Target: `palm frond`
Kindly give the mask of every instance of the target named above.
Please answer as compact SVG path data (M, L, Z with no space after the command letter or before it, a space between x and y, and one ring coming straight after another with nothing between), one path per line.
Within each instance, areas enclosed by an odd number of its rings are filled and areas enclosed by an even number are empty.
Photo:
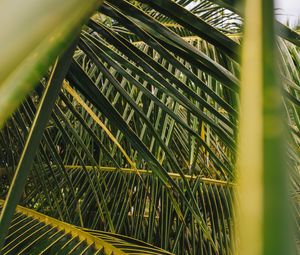
M163 250L137 240L119 235L108 233L101 231L94 231L87 229L82 229L26 208L18 206L7 236L5 242L5 244L1 251L1 254L61 254L91 254L112 255L155 254L172 254ZM2 209L4 201L0 199L0 209Z
M81 32L70 67L63 79L63 85L52 110L52 114L32 162L32 170L21 198L20 204L60 220L80 227L96 238L115 242L122 247L123 242L135 243L144 247L149 247L120 234L140 239L176 254L236 254L234 241L232 237L235 211L233 207L233 192L238 177L235 171L237 134L239 125L240 91L239 79L240 61L236 50L241 46L242 34L232 34L239 32L243 21L241 13L232 6L224 5L225 1L199 1L194 3L190 0L172 1L117 1L109 0L91 17ZM300 63L298 38L292 33L277 41L280 52L280 71L287 124L291 138L287 151L291 159L289 176L293 185L290 192L294 200L296 224L299 231L299 204L300 185L299 174L299 101L300 80L298 71ZM46 75L5 124L0 133L0 197L5 197L11 184L31 127L38 113L37 109L50 76ZM73 245L95 252L95 247L89 243L80 244L76 241Z

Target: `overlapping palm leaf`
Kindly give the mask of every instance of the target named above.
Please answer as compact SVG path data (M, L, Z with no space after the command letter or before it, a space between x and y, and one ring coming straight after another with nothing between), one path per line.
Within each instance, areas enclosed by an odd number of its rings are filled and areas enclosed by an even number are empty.
M240 38L228 36L221 32L232 33L239 32L241 19L232 11L225 11L223 5L202 1L194 4L190 1L139 1L118 1L108 0L90 20L82 31L74 57L62 90L45 133L23 196L21 203L46 214L81 227L120 233L151 243L176 254L234 254L234 246L231 242L233 212L232 207L235 176L234 172L239 102L239 60L237 53ZM291 194L299 200L299 72L291 70L300 69L299 47L281 39L278 43L282 59L281 71L284 85L283 89L288 123L291 131L291 140L289 151L293 166L291 176L294 186ZM0 134L2 192L4 196L12 177L45 84L42 80L39 85L10 119ZM190 15L179 15L184 8L192 10ZM299 216L299 204L295 203L295 207Z

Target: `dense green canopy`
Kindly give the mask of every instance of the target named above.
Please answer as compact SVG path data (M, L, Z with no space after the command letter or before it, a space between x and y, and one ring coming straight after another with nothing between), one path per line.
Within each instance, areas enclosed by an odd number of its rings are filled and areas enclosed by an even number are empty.
M237 178L235 168L237 153L240 99L240 61L239 54L242 37L243 16L230 1L152 0L106 0L83 27L78 38L67 37L69 41L74 41L65 54L56 60L46 72L42 72L40 81L33 86L30 94L20 94L20 100L24 98L0 130L0 194L2 199L6 198L16 170L25 171L32 169L28 176L24 175L26 186L19 201L21 205L78 227L96 237L107 239L114 245L119 241L125 245L136 242L140 253L132 253L124 248L122 254L144 254L143 249L154 249L148 254L170 254L137 241L132 241L129 237L141 240L175 254L235 254L235 243L233 239L234 197L233 193ZM300 184L299 180L300 80L300 41L299 34L278 23L279 68L282 85L286 124L289 130L287 152L290 159L289 176L293 185L289 193L294 201L296 226L298 233L300 210L299 204ZM45 236L35 244L37 255L46 244L58 239L60 244L70 242L76 254L120 254L116 253L96 253L90 242L83 243L45 220L42 224L19 211L12 222L29 230L33 223L44 229ZM3 250L4 254L9 250L14 225L12 225ZM26 247L35 239L29 239L20 247ZM56 254L55 247L51 254Z

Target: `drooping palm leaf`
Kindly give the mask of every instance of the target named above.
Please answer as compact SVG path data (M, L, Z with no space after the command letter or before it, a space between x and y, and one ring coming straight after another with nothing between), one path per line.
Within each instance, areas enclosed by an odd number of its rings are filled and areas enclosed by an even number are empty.
M162 254L172 254L168 252L145 243L128 237L99 231L94 231L87 229L82 229L26 208L18 206L7 235L4 246L1 251L1 254L68 254L90 254L113 255ZM0 210L2 208L4 201L0 199Z

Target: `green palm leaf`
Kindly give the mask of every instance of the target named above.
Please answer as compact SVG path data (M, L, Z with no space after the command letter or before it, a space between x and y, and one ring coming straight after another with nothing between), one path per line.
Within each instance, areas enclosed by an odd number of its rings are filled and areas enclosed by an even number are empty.
M87 229L82 229L26 208L18 206L6 239L5 244L1 251L1 254L86 254L119 255L148 254L172 254L163 250L137 240L119 235L98 231L94 231ZM0 202L0 209L2 209L3 203L3 199Z

